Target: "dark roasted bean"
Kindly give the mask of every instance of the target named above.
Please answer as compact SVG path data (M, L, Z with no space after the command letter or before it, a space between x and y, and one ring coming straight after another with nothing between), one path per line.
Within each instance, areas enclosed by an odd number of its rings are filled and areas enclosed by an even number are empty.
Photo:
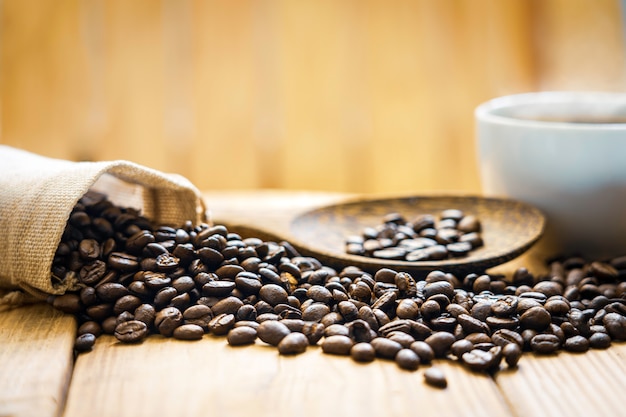
M324 353L339 355L346 355L350 354L351 349L354 343L349 337L340 335L334 335L336 336L331 336L324 339L321 346Z
M173 337L180 340L197 340L202 339L204 334L204 330L201 326L194 324L183 324L175 329L174 329L173 333Z
M436 367L430 367L424 371L424 379L427 384L437 388L447 388L447 380L444 373L440 369Z
M299 332L292 332L287 335L279 342L278 346L278 350L280 354L286 355L295 354L299 354L305 352L309 344L307 339L305 335Z
M78 336L75 341L74 345L74 349L78 352L83 352L90 351L93 347L95 343L96 339L96 335L89 333L83 333Z
M538 334L530 339L530 347L534 352L542 354L551 354L556 352L560 347L560 342L559 338L555 335L551 334Z
M143 341L148 335L148 329L145 323L141 321L135 320L120 322L115 328L114 334L117 339L122 342L127 343L137 343Z

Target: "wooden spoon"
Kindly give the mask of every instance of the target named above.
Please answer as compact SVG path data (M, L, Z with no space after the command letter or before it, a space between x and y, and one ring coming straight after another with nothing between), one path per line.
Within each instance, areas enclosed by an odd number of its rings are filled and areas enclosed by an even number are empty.
M306 203L298 208L299 200L293 197L275 208L275 212L261 210L258 217L238 218L236 212L230 212L223 206L215 211L214 222L223 224L244 236L254 236L276 241L285 240L289 242L304 255L314 256L327 265L340 269L351 264L372 273L384 267L421 275L436 269L457 274L473 272L479 273L513 259L525 252L541 237L545 224L545 217L538 209L527 204L509 199L472 196L429 195L425 196L373 197L343 197L339 195L327 194L317 200L328 204L308 210ZM485 244L463 257L436 261L413 262L381 259L347 254L345 250L346 236L362 233L363 228L380 224L384 215L395 211L410 219L421 214L431 214L436 216L445 209L458 209L478 217L482 224L482 237ZM206 203L212 208L210 196ZM263 202L259 199L259 206L263 208Z

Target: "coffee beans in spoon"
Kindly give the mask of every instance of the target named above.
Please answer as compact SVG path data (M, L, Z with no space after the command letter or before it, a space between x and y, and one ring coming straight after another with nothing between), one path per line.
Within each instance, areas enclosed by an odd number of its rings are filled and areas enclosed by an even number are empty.
M483 240L481 234L481 222L477 217L457 209L447 209L440 212L437 217L431 214L422 214L409 221L401 214L393 212L384 216L381 224L371 227L367 227L362 231L361 235L351 236L346 239L346 250L348 254L364 256L388 260L394 260L414 262L425 261L435 261L466 256L471 251L483 245Z

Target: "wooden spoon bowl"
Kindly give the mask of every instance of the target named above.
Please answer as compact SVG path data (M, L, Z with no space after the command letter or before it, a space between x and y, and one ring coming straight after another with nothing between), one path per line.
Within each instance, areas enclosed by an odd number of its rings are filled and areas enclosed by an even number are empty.
M326 206L303 213L294 218L290 223L288 240L303 253L316 257L325 263L337 267L354 265L371 272L384 267L414 273L426 273L435 269L456 273L480 272L513 259L528 250L541 236L545 223L545 218L539 210L530 205L508 199L490 198L471 196L415 196L408 197L377 199L359 199ZM419 261L414 262L380 259L370 257L348 254L345 249L347 236L361 234L364 228L380 224L384 215L395 211L409 219L421 214L431 214L436 216L445 209L460 209L467 215L472 214L481 220L484 245L470 252L464 257L447 259L438 261Z

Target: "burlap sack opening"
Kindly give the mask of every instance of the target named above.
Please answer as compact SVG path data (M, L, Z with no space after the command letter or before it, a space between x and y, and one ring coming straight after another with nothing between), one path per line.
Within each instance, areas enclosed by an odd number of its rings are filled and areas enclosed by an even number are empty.
M51 265L70 214L77 201L90 189L106 193L115 204L136 208L157 224L182 225L187 219L196 222L206 221L206 210L200 194L193 184L182 176L164 173L127 161L77 162L48 158L6 146L0 145L0 229L3 235L0 241L0 289L17 291L4 298L4 303L17 303L25 301L27 295L42 299L49 295L61 294L77 287L75 282L64 282L53 285L51 278Z

